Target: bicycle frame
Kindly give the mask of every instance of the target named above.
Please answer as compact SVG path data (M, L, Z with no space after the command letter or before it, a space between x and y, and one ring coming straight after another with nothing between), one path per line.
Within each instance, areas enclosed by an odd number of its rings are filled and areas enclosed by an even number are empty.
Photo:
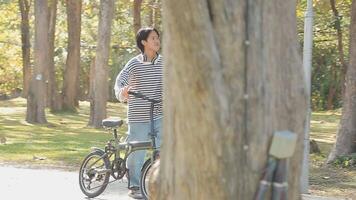
M150 135L150 139L146 141L139 141L121 142L118 136L118 128L122 125L122 121L114 120L103 120L103 127L113 133L114 138L109 140L106 145L104 150L100 148L93 147L91 152L84 160L80 169L80 187L84 194L91 198L98 196L105 190L107 184L111 183L124 177L128 170L126 164L127 159L131 153L141 150L153 150L150 160L149 158L145 163L153 164L151 163L158 158L159 152L156 145L156 140L157 132L155 132L154 118L153 116L155 103L159 103L162 101L155 100L143 95L144 94L129 91L129 94L133 95L137 98L141 98L150 102L150 131L148 134ZM103 177L104 184L94 187L89 186L99 177L100 181ZM88 163L92 157L91 156L99 158L92 163ZM103 161L103 164L97 167L94 166L100 161ZM109 181L110 175L116 180ZM99 187L98 191L91 191ZM84 178L86 174L90 178ZM122 158L121 153L125 153ZM87 181L90 184L86 185ZM102 168L103 165L106 168ZM148 165L145 164L143 167Z
M153 112L154 112L154 104L162 102L157 100L151 99L139 93L129 91L129 93L139 98L145 99L151 103L150 108L150 141L130 142L120 142L117 132L117 128L106 128L110 130L113 130L114 140L109 140L105 148L105 152L101 158L107 157L109 159L114 155L115 155L114 159L111 163L112 167L118 159L123 159L123 162L126 163L128 156L132 153L136 151L143 150L153 150L151 157L151 160L155 161L159 153L156 146L156 137L157 135L155 131ZM120 158L120 154L122 150L125 153L124 158ZM100 173L106 173L106 170ZM95 161L92 165L96 164ZM97 150L99 148L94 148Z

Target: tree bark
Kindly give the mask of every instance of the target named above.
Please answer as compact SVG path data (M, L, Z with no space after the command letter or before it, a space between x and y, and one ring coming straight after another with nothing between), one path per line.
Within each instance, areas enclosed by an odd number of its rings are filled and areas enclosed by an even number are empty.
M346 75L346 82L345 93L343 103L342 114L337 135L336 142L328 158L327 162L329 163L335 160L339 156L343 156L351 153L356 152L356 0L353 0L352 3L351 13L350 36L350 60L348 69Z
M334 108L334 100L336 92L336 86L334 86L333 84L329 86L329 90L327 98L327 110L333 110Z
M47 122L45 114L46 100L46 85L45 81L46 69L49 64L49 51L48 28L48 4L47 0L35 0L35 40L34 57L35 63L34 70L30 85L28 97L26 121L30 123L45 123Z
M288 179L288 199L300 199L299 183L302 159L304 130L307 107L305 79L298 47L296 25L296 1L264 1L260 0L248 1L244 0L226 1L198 0L194 1L184 0L168 0L163 2L164 44L165 65L164 90L164 131L159 179L160 185L157 199L253 199L267 160L267 154L272 135L275 131L288 130L295 132L298 136L296 151L290 161Z
M98 39L97 44L95 62L95 66L94 73L95 71L94 81L94 85L93 102L91 102L93 109L90 118L92 118L92 124L88 124L97 128L101 127L101 123L104 118L106 118L106 107L108 96L108 64L110 45L111 31L111 27L114 14L114 0L100 0L100 12L98 30Z
M95 58L93 58L90 65L89 80L89 85L88 96L90 104L90 115L88 125L92 125L94 121L94 88L95 70Z
M21 31L22 51L23 71L23 86L22 97L27 98L28 94L31 77L31 68L30 51L31 47L30 40L30 27L29 22L30 2L29 0L19 0L19 5L21 13Z
M141 8L142 0L134 0L133 5L133 16L134 32L135 30L134 34L136 34L141 27Z
M80 44L81 22L81 12L82 0L66 0L67 9L68 25L68 48L67 46L68 53L66 62L66 66L64 74L64 79L62 95L63 93L63 108L67 110L75 111L78 104L79 73L80 71Z
M347 70L347 64L345 60L344 53L343 43L343 39L341 27L341 22L338 10L337 9L335 4L335 0L330 0L331 9L332 9L335 19L335 28L337 32L338 44L339 59L341 63L341 86L342 95L344 95L345 91L345 77Z
M329 81L329 90L327 98L327 110L331 110L334 109L334 101L337 89L338 82L337 77L337 69L336 64L332 64L332 77Z
M57 6L58 0L52 0L49 6L49 27L48 31L49 37L48 35L49 41L49 62L47 76L46 75L48 85L47 86L47 104L52 112L58 111L61 110L62 103L62 99L58 91L58 87L55 74L54 52L55 32L56 24L57 10Z

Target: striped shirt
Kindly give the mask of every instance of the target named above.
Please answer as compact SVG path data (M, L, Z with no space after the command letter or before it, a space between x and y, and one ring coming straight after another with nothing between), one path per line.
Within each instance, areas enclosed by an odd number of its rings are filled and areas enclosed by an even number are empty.
M163 85L162 81L163 73L163 63L162 56L158 54L152 61L147 61L146 55L140 54L129 61L122 70L119 74L116 79L115 88L114 86L116 96L120 102L128 102L128 109L127 114L129 122L150 122L150 109L151 103L145 100L140 99L136 98L132 95L129 95L128 99L124 99L121 93L124 87L129 85L132 91L137 91L153 99L162 100L162 91ZM154 112L154 119L158 119L163 116L162 107L162 102L155 104Z

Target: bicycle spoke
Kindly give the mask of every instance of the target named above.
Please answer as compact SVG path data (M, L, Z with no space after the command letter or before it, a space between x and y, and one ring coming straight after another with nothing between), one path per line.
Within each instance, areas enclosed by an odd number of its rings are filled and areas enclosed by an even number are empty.
M104 160L102 159L108 154L105 154L102 156L97 160L93 163L92 162L91 166L88 167L90 168L94 165L100 160ZM104 165L103 163L102 167Z

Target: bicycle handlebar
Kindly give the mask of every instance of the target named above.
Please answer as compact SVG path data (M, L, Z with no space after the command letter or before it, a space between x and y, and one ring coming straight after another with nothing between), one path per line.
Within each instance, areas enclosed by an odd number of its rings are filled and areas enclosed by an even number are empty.
M146 100L152 103L160 103L161 101L162 100L158 100L150 98L147 96L139 92L134 91L130 91L129 89L128 94L130 94L136 97L136 98L140 98L144 100Z

